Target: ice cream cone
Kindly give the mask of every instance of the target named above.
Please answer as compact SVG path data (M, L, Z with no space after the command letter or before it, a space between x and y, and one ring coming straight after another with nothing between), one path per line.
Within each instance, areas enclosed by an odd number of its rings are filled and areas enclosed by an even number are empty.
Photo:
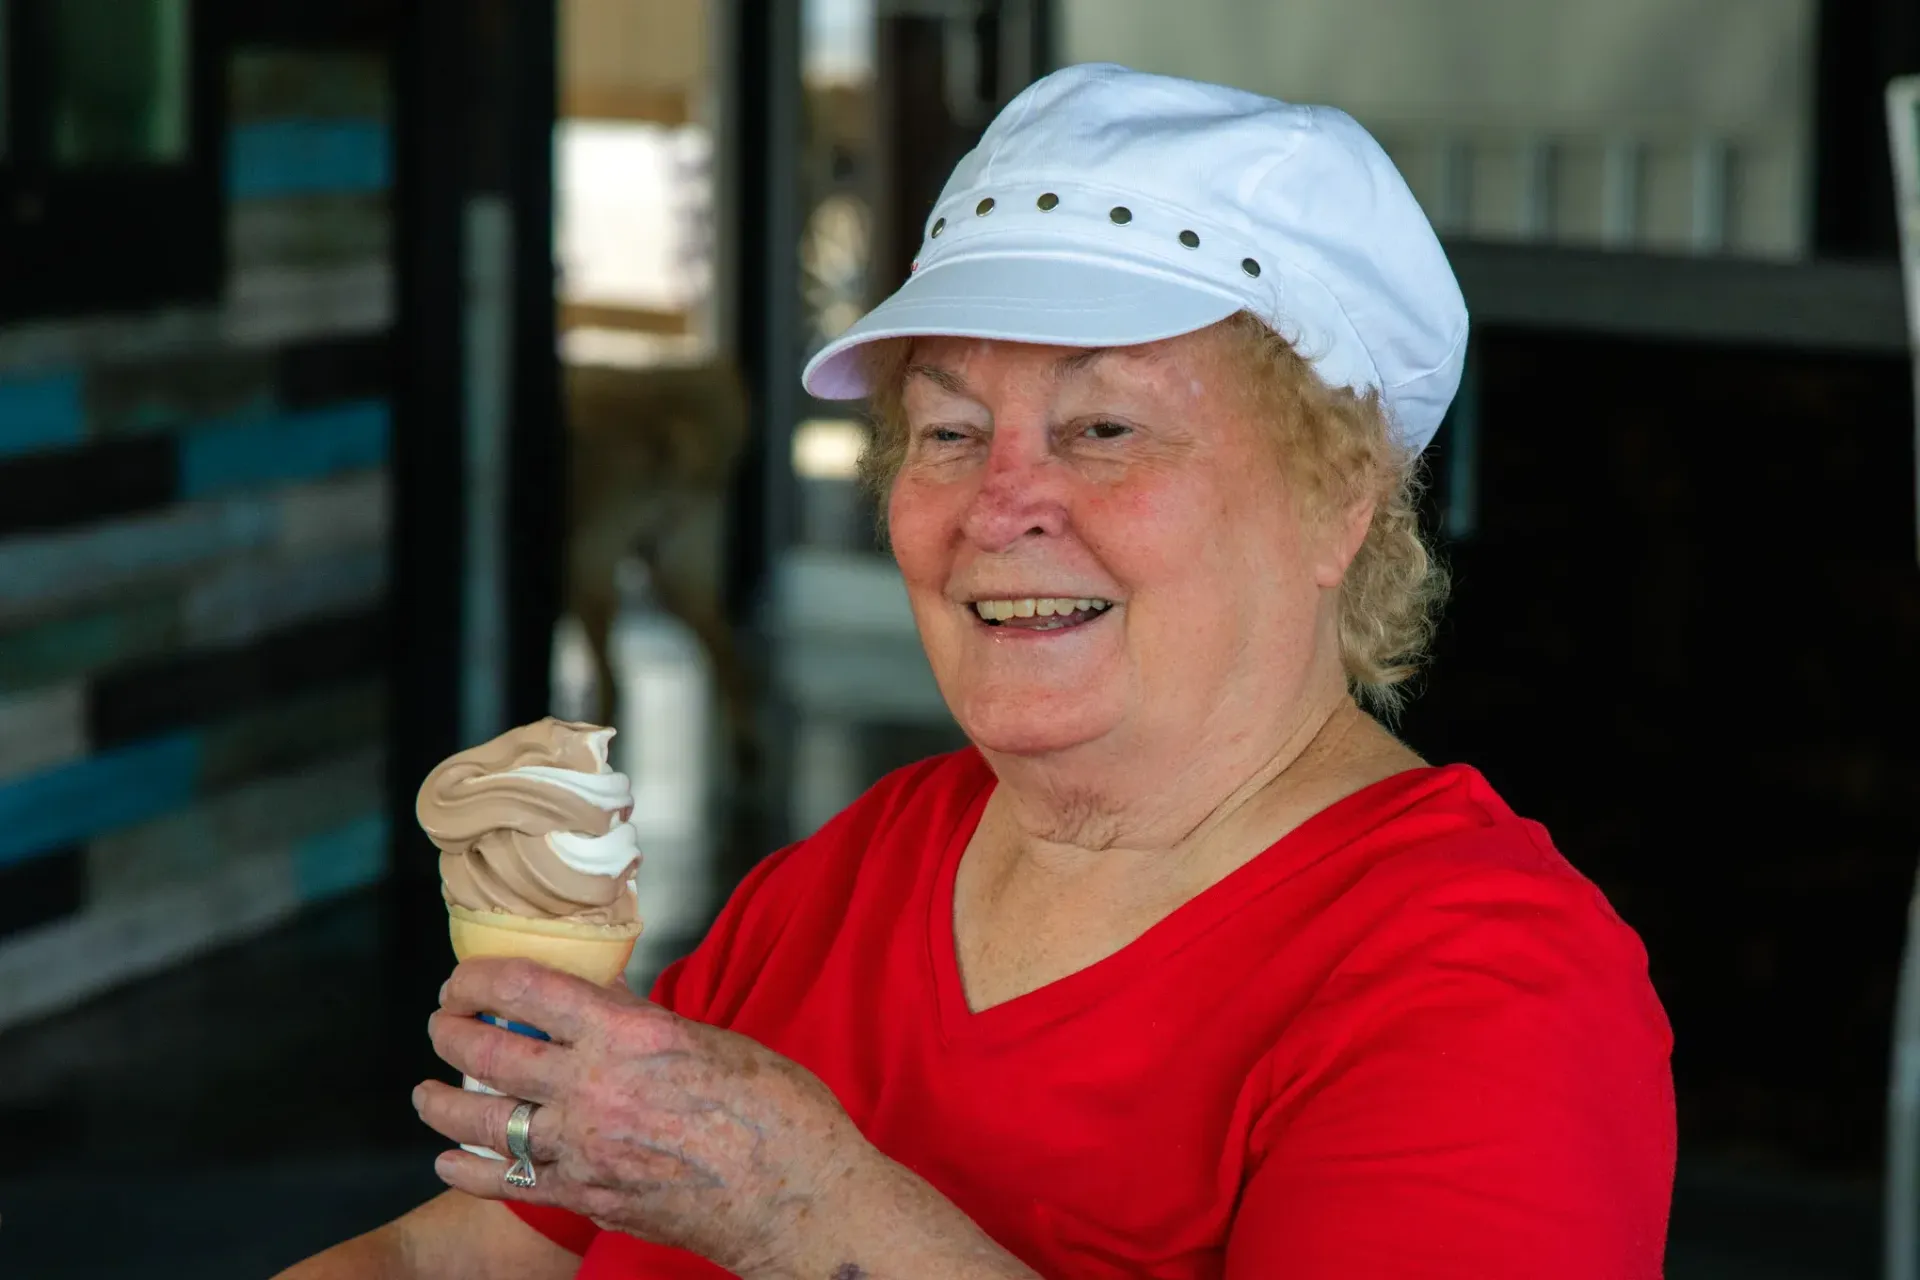
M461 960L483 957L524 957L604 986L622 976L641 930L639 922L624 926L602 925L566 920L520 917L497 911L476 911L449 903L449 934L456 957Z
M461 961L484 957L522 957L603 986L622 980L642 927L637 918L636 876L641 857L630 817L633 803L630 778L610 767L607 752L613 729L547 718L450 757L429 773L414 802L419 823L438 850L451 947ZM482 1011L479 1020L537 1041L550 1039L541 1028ZM497 1091L471 1077L463 1077L465 1089L490 1094ZM470 1152L498 1157L484 1147L466 1146Z
M480 912L449 903L449 933L455 955L461 961L481 957L523 957L605 986L622 976L642 928L638 922L623 926L600 925L567 920L520 917L497 911ZM543 1032L484 1012L481 1019L519 1034L545 1039ZM493 1094L497 1092L472 1077L463 1075L463 1087L469 1091ZM462 1144L467 1151L489 1158L503 1158L494 1150L470 1144Z

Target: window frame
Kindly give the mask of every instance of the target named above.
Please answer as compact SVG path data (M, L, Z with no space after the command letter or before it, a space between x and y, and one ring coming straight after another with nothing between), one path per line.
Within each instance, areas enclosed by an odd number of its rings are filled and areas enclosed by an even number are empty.
M227 49L219 0L188 0L187 148L181 161L155 165L109 165L62 170L51 155L49 58L35 55L48 46L50 9L60 0L6 0L1 18L7 136L0 154L0 233L12 250L0 257L0 322L60 318L217 302L225 280L226 204L223 179Z

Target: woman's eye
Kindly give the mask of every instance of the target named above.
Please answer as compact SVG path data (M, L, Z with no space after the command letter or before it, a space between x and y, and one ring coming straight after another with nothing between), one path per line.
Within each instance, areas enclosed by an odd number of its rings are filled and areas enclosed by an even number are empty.
M924 432L923 438L931 443L947 444L960 442L965 439L964 433L956 429L951 428L933 427Z
M1097 440L1111 440L1118 439L1130 434L1132 429L1122 424L1111 422L1098 422L1088 426L1083 433L1087 436Z

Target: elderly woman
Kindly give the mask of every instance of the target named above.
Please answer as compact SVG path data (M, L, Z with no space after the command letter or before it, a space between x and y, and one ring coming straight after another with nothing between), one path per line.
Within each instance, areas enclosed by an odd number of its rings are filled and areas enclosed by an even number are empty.
M517 1099L530 1100L534 1186L508 1186L501 1163L450 1149L436 1166L450 1193L295 1270L302 1277L1235 1277L1654 1277L1660 1273L1674 1150L1668 1031L1638 941L1593 888L1469 766L1429 766L1382 727L1421 651L1442 582L1415 523L1416 463L1457 386L1468 319L1437 239L1381 149L1344 114L1097 65L1050 75L1012 102L950 179L908 284L810 363L806 384L821 397L872 397L877 435L868 467L934 674L972 749L903 770L748 876L705 941L643 1000L519 962L471 962L454 971L430 1030L443 1058L510 1097L423 1083L415 1105L449 1141L502 1147ZM483 1008L551 1031L545 1044L476 1021Z

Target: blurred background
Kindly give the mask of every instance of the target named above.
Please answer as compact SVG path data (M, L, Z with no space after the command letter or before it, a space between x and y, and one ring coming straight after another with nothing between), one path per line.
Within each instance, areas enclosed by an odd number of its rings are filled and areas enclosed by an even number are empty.
M746 867L813 828L891 766L958 744L853 475L865 428L848 406L809 402L796 383L802 360L903 279L933 196L997 107L1052 66L1103 59L1346 108L1380 136L1446 240L1476 322L1466 384L1434 451L1430 516L1459 579L1434 671L1401 728L1429 759L1474 762L1600 886L1644 938L1675 1032L1683 1152L1669 1263L1673 1277L1910 1277L1914 1100L1895 1051L1908 906L1920 853L1920 561L1916 555L1914 246L1903 300L1901 228L1920 236L1920 108L1887 87L1920 67L1920 8L1901 0L415 0L0 0L0 1226L0 1276L261 1276L437 1190L408 1090L438 1065L422 1028L450 962L433 853L411 819L417 782L445 754L550 711L616 723L648 855L635 986L692 945Z

